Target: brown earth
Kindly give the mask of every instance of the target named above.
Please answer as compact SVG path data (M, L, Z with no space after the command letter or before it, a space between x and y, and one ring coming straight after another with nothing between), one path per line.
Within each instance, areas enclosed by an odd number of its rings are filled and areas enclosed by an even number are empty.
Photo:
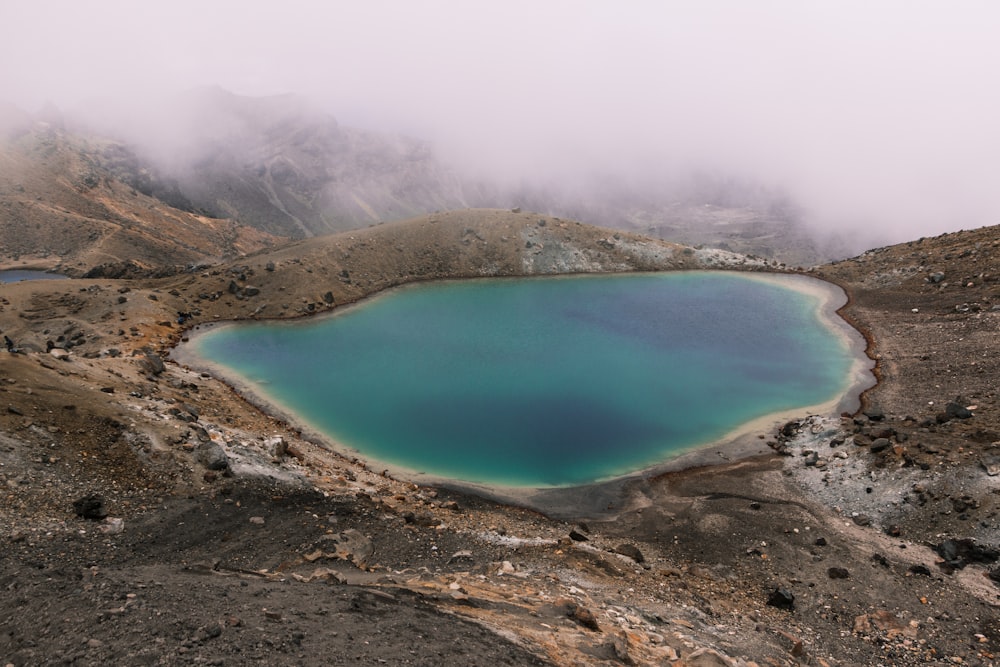
M326 311L402 282L432 278L628 270L765 267L726 253L699 251L557 219L498 211L448 213L306 241L165 279L45 281L0 286L0 328L22 351L0 357L0 601L0 660L12 664L582 664L763 665L992 664L1000 635L996 585L988 578L997 542L997 478L991 476L998 437L996 336L1000 293L996 277L1000 227L959 233L881 250L815 270L815 275L840 283L852 298L844 314L868 335L881 379L857 417L818 416L763 434L757 456L634 482L621 491L621 513L611 518L556 519L467 495L392 479L334 454L290 425L263 414L213 378L162 359L191 326L223 319L297 316ZM789 605L773 595L779 588L795 598Z

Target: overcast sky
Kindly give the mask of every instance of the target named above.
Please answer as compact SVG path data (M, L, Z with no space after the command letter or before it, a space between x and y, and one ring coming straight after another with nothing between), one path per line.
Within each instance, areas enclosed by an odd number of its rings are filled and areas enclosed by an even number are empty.
M251 95L297 92L317 100L345 125L408 133L431 140L466 166L531 177L601 170L612 172L676 166L720 169L789 189L818 223L843 228L880 229L893 241L1000 222L1000 3L991 1L743 1L642 2L415 0L172 2L0 0L0 95L32 111L48 99L67 111L93 97L107 101L208 84Z

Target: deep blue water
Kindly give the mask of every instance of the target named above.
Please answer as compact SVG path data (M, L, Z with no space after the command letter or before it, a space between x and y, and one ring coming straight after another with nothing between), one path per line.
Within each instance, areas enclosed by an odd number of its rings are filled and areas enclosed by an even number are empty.
M5 271L0 271L0 284L16 282L27 280L38 280L63 279L67 276L42 271L30 270L7 270Z
M400 289L329 317L301 323L252 323L221 327L194 338L196 353L224 367L263 396L277 402L364 457L411 470L464 481L517 486L555 486L585 483L650 467L692 447L716 440L744 423L767 414L821 403L839 397L846 389L854 358L845 341L818 320L818 297L739 274L698 272L432 283Z

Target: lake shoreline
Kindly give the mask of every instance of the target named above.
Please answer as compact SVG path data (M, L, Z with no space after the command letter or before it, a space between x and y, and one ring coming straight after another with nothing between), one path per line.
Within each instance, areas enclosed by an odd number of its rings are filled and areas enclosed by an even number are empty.
M743 272L723 272L775 284L807 294L818 299L817 313L823 324L836 333L850 349L854 363L843 393L824 403L774 412L740 424L721 437L689 448L654 465L632 472L578 485L540 487L468 482L435 475L384 462L343 444L313 425L302 415L273 397L264 394L220 365L202 358L194 351L196 338L221 327L238 326L238 321L207 323L186 332L186 342L171 350L171 358L178 363L198 371L209 373L226 383L237 396L265 414L288 424L304 438L369 469L404 481L471 494L499 502L535 509L551 516L589 518L607 517L627 507L630 488L656 477L709 466L723 466L753 458L772 455L767 444L767 434L773 434L784 422L810 415L832 416L842 413L854 413L860 406L861 394L876 384L871 372L872 362L865 354L867 343L863 335L837 313L847 302L846 292L835 284L802 274ZM348 306L316 316L334 317L386 292L378 292ZM302 324L304 320L298 317L287 324ZM411 285L401 285L390 290L404 289Z

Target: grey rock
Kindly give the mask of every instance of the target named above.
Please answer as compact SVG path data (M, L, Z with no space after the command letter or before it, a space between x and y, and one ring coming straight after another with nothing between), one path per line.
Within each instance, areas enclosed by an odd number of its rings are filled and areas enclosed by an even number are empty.
M357 529L348 529L339 533L325 536L316 543L316 547L324 552L328 556L351 562L360 568L366 567L374 554L374 543Z
M792 592L784 588L779 587L773 590L769 595L767 600L767 604L781 609L792 610L794 607L795 596Z
M882 437L884 438L878 438L873 441L870 447L870 451L874 453L882 452L890 447L891 443L889 439Z
M627 543L623 543L614 548L614 552L632 559L637 563L644 563L644 557L641 551L634 545Z
M880 421L884 420L885 416L884 412L881 408L877 407L871 407L866 409L863 414L873 421Z
M948 403L945 408L945 413L949 418L968 419L974 416L970 410L961 403L952 401Z
M270 437L264 440L263 446L266 453L273 459L277 460L283 458L287 452L287 445L281 435Z
M216 443L210 441L202 443L197 447L196 452L198 461L208 469L219 471L228 469L229 465L228 457L222 447Z
M992 455L984 455L980 460L981 465L989 476L997 476L1000 472L1000 456Z
M146 352L142 359L140 361L141 366L148 372L154 375L161 375L165 370L165 366L161 357L153 352Z

